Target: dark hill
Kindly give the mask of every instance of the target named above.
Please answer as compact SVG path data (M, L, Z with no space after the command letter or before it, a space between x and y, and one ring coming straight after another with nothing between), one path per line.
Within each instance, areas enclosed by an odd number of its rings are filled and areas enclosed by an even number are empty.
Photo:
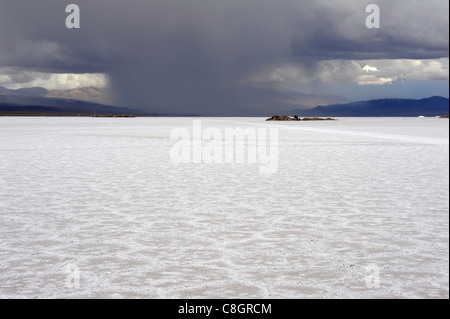
M403 116L435 116L444 115L449 113L449 99L437 96L418 100L412 99L384 99L364 101L345 104L341 104L322 106L318 106L312 109L306 110L295 110L289 111L289 115L331 117L369 117L390 116L394 117Z
M102 114L116 114L121 115L125 114L142 115L149 115L140 110L105 105L84 101L41 97L42 92L37 89L32 90L28 89L25 95L20 94L21 92L17 92L11 93L4 90L3 94L0 90L0 113L4 115L68 115L79 114L83 115Z

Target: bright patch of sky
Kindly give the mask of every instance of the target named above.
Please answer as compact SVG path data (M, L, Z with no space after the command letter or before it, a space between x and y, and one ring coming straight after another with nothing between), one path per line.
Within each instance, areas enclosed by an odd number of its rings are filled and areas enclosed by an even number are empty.
M42 87L51 90L67 90L84 87L107 88L109 83L107 74L101 73L88 73L84 74L62 73L63 74L34 72L18 70L11 68L0 68L0 85L9 89L13 89L37 87Z

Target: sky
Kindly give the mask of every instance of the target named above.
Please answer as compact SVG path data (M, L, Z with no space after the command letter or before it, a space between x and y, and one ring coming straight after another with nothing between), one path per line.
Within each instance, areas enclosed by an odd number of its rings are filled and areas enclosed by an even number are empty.
M111 88L114 93L114 104L164 114L235 115L263 115L298 108L308 108L321 104L382 98L423 98L436 95L449 97L449 2L445 0L332 0L129 0L74 0L70 2L57 0L0 0L0 85L12 89L35 86L63 90L81 87ZM68 14L64 11L71 2L80 7L80 29L67 29L65 22ZM368 29L366 24L368 4L377 4L380 10L380 27Z

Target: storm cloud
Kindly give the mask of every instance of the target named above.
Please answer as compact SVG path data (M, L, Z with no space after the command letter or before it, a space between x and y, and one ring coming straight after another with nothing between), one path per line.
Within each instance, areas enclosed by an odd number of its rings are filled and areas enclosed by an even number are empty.
M0 68L14 69L17 75L21 72L79 74L106 74L115 93L116 104L167 114L246 115L264 112L280 107L275 94L272 102L268 90L273 88L256 85L251 80L287 66L302 66L299 80L321 79L326 61L340 61L341 65L354 65L355 61L380 61L379 65L389 65L388 60L426 60L430 61L448 58L449 38L448 2L440 0L418 1L381 1L339 0L335 1L263 0L155 0L149 1L89 0L73 0L81 9L81 29L66 29L65 24L67 2L54 0L44 1L0 0ZM365 25L366 16L365 7L371 3L377 3L381 10L381 29L368 29ZM343 71L352 73L340 75L351 81L357 81L351 67L341 67ZM338 81L339 74L327 76ZM400 78L395 74L387 73L393 79Z

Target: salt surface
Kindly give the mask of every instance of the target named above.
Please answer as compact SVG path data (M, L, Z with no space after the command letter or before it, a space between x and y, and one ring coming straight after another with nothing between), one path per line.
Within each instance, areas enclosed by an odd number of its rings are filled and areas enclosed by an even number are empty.
M192 128L192 118L0 118L0 298L449 298L449 120L430 118L342 118L335 122L266 122L261 118L202 118L202 126L223 129L233 127L277 127L279 131L279 166L276 175L260 174L256 164L173 164L170 160L170 132L177 127ZM379 288L367 288L369 264L379 268ZM70 280L79 275L79 286Z

